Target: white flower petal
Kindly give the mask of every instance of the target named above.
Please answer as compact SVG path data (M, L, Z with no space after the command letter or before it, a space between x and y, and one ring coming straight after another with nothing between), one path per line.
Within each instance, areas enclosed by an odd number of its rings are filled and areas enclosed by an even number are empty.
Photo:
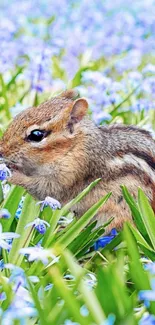
M7 243L2 239L0 239L0 247L6 249L10 249L11 247L12 246Z
M19 238L20 236L21 235L11 232L5 232L0 235L0 236L2 239L6 239Z

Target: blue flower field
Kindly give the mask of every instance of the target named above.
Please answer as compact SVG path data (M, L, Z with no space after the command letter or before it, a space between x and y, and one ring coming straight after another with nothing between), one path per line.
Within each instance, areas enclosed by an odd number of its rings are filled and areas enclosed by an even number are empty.
M146 196L141 189L137 189L138 195L137 202L131 195L126 187L122 186L123 196L132 213L136 228L127 222L120 233L113 228L111 233L104 235L106 224L97 229L93 218L99 209L110 198L110 193L103 197L77 220L71 210L100 180L95 181L64 206L56 198L47 197L42 201L38 202L21 187L12 185L7 181L11 173L1 159L0 167L0 324L5 325L149 325L155 324L155 216ZM88 99L90 116L97 125L120 123L136 125L150 131L155 138L155 0L117 0L113 1L63 0L19 0L0 0L0 133L1 137L12 119L21 111L31 106L35 106L67 89L76 88L80 94Z

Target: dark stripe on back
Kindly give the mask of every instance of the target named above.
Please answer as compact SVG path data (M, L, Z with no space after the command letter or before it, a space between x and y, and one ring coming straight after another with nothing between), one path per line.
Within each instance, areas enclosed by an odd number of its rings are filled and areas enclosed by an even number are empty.
M143 151L130 150L130 154L131 153L137 157L142 159L153 169L155 169L155 158Z

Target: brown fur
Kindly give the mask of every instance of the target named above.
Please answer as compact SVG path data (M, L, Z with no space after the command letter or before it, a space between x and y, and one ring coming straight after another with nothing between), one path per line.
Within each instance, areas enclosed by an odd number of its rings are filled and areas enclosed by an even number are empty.
M63 204L72 199L89 184L98 177L103 179L81 202L74 207L75 214L79 217L104 195L108 192L112 191L112 195L108 202L104 205L97 215L98 225L105 223L110 217L114 217L112 224L108 227L108 231L113 227L120 229L124 221L129 219L132 223L131 215L127 205L123 199L120 186L122 184L126 185L131 193L136 197L138 186L142 187L152 204L153 209L155 210L155 143L149 132L133 126L113 125L106 127L97 127L86 115L88 105L85 99L77 99L77 94L73 89L44 103L37 107L30 108L19 114L13 121L5 133L1 142L1 153L13 172L10 182L23 186L35 197L42 200L47 196L51 196L57 199ZM47 131L48 136L39 143L34 143L28 140L28 136L34 128Z

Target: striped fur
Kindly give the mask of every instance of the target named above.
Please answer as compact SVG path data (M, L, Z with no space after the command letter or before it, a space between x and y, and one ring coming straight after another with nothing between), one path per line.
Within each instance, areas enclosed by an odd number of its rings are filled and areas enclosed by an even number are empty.
M125 220L132 220L130 212L122 196L120 185L125 184L136 199L138 185L144 190L150 201L155 212L155 142L152 138L149 132L133 126L114 125L102 127L95 126L94 123L84 116L87 108L87 104L86 100L75 100L76 94L71 91L40 105L38 108L30 108L19 114L11 124L5 133L1 142L1 153L11 167L13 172L11 183L23 186L35 197L42 200L47 196L51 196L57 198L63 205L74 197L96 178L100 177L103 180L73 209L78 218L93 204L109 191L113 193L109 201L105 204L96 217L98 220L98 225L107 221L110 217L114 217L114 220L108 229L108 232L112 227L121 228ZM35 128L43 129L48 132L48 137L39 143L31 143L26 141L27 133L29 133Z

